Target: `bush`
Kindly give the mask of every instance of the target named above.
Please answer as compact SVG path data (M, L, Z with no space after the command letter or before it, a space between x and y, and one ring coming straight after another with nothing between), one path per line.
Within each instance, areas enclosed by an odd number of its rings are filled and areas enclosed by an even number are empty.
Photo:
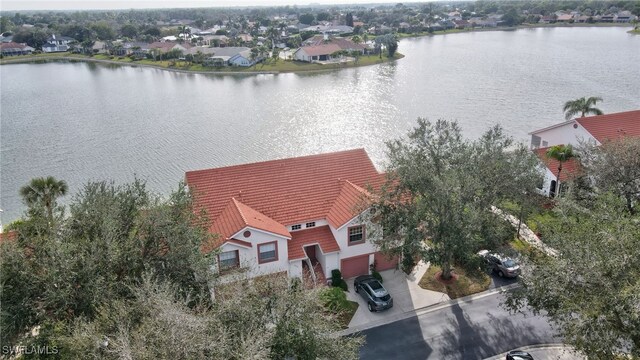
M322 301L325 307L333 312L338 313L348 310L350 308L350 304L346 297L346 293L335 287L324 289L320 296Z
M342 279L341 271L337 269L333 269L331 273L332 274L331 281L333 287L338 287L342 289L344 291L348 291L348 286L346 282Z
M374 270L372 273L372 276L377 279L380 283L383 283L383 281L382 277L380 273Z

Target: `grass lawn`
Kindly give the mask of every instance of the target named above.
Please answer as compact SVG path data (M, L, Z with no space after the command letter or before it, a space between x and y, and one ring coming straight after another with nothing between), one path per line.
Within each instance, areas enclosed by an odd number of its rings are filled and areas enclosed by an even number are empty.
M3 59L0 63L21 62L25 62L50 59L59 59L63 58L68 59L107 61L117 64L120 63L129 65L134 64L145 65L175 70L209 73L245 73L249 74L262 72L275 73L318 71L334 70L338 69L365 66L383 63L398 60L405 56L397 52L392 59L383 55L381 59L378 55L368 55L359 57L358 62L350 61L345 63L329 64L307 63L303 62L279 60L276 62L261 63L251 67L206 67L202 65L179 60L171 60L155 61L146 59L136 60L126 56L112 56L101 54L90 56L65 52L65 53L38 54L34 55L19 56Z
M360 305L356 302L352 301L348 301L349 303L349 308L344 310L340 313L338 315L338 319L340 323L340 324L344 329L348 328L348 326L359 306Z
M489 288L491 281L490 277L486 274L480 274L479 277L469 276L465 273L463 269L455 269L454 273L458 276L457 280L451 282L450 284L446 285L437 279L436 276L441 270L438 266L431 265L420 281L419 286L424 289L447 293L451 299L459 298L487 290Z
M542 261L547 258L547 255L538 249L534 247L528 243L522 240L518 239L514 239L513 241L509 242L507 246L514 251L521 255L525 257L530 261L536 264Z

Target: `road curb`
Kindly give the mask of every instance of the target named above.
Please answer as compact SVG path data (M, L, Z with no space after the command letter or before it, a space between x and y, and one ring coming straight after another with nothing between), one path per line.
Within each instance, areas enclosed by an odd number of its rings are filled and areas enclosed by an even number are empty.
M420 308L405 312L389 318L350 328L341 331L335 334L341 336L345 336L355 334L368 329L407 319L416 316L418 316L446 308L462 303L466 303L475 300L501 293L514 289L520 286L518 283L508 285L488 290L475 294L460 298L437 303Z

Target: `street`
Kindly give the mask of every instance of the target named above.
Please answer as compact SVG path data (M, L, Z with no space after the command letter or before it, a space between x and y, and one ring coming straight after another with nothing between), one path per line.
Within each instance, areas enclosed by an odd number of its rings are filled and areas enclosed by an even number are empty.
M366 336L366 344L361 348L360 359L482 359L520 347L530 345L562 342L555 335L550 325L543 316L534 316L528 312L526 316L521 314L511 315L499 305L503 298L502 294L494 294L483 298L472 300L385 325L363 331L362 334Z

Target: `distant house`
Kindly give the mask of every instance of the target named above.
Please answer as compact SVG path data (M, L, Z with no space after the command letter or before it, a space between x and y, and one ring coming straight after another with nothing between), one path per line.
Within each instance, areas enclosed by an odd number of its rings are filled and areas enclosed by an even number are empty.
M64 36L55 35L51 35L46 41L48 42L42 46L42 50L47 53L56 52L62 52L69 51L70 47L69 44L76 40L72 38Z
M187 51L187 54L195 55L199 52L206 55L204 63L205 66L238 66L247 67L252 66L256 63L263 60L263 58L259 57L255 59L251 60L251 49L247 47L222 47L218 48L206 47L193 47Z
M595 145L600 145L607 141L629 136L634 137L640 137L640 110L594 116L577 118L531 132L531 140L530 147L540 158L545 166L545 178L539 189L542 194L549 195L555 194L556 190L558 163L554 160L546 158L546 152L548 148L557 145L568 145L577 146L582 142ZM568 162L563 164L563 169L560 179L560 183L574 176L578 167L576 162Z
M254 65L258 62L262 61L265 58L261 57L261 56L255 59L251 59L251 50L247 49L236 54L229 59L228 62L230 66L234 66L249 67Z
M466 20L453 20L456 29L464 29L470 27L471 24Z
M556 20L557 22L566 23L573 21L574 19L573 15L569 14L562 14L558 16Z
M0 45L1 53L3 56L26 55L31 54L35 49L25 44L18 43L12 42L2 43Z
M227 46L229 39L230 38L225 35L204 35L206 36L202 36L201 44L204 46L208 46L223 47Z
M342 49L336 44L322 44L320 45L314 45L302 47L295 51L293 55L294 60L309 62L320 61L327 61L332 59L332 55Z

